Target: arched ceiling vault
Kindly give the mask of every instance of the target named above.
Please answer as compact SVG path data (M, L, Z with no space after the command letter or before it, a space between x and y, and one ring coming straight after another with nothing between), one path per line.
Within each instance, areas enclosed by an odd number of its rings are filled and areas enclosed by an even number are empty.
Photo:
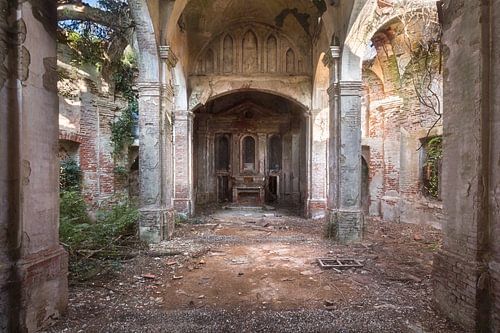
M187 35L190 63L194 63L201 51L218 35L230 32L237 25L264 25L287 36L293 36L295 46L300 49L294 51L309 54L311 47L311 37L317 28L319 18L322 14L323 7L316 5L321 2L306 0L254 0L250 1L236 0L192 0L184 3L184 10L180 13L175 8L173 14L180 14L177 23L179 28Z

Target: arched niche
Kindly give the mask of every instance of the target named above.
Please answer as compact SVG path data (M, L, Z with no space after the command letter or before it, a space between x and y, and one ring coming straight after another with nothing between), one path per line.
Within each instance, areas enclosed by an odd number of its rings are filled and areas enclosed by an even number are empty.
M242 172L256 172L257 152L257 141L255 137L251 135L246 135L241 138L240 145L240 166Z
M276 37L273 36L275 35L270 35L267 40L266 47L267 55L266 53L267 59L267 72L272 73L274 73L278 71L278 46Z
M217 134L215 140L215 165L217 171L230 171L231 157L230 159L231 153L231 147L230 134Z
M250 73L257 72L259 67L258 58L258 42L256 34L252 30L248 30L245 34L242 41L242 71L245 73Z
M289 48L286 53L285 59L286 58L285 62L286 66L286 73L291 74L295 73L296 71L295 56L295 52L290 48Z
M226 35L223 40L223 65L222 65L224 74L225 73L229 73L233 72L234 68L234 62L233 39L230 35Z

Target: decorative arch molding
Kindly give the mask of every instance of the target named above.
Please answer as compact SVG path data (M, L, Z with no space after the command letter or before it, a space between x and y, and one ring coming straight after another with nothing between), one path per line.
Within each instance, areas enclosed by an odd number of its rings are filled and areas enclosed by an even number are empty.
M311 75L311 50L307 48L301 48L288 36L276 28L265 24L252 22L244 24L238 23L230 26L210 40L207 44L203 46L195 58L194 64L197 64L190 71L191 75L201 75L256 74ZM209 50L212 50L215 61L213 73L207 71L205 65L206 57L210 55ZM290 54L293 54L293 59L290 59Z
M239 142L240 152L240 173L255 173L257 170L257 166L259 153L258 146L258 136L252 133L248 133L241 136Z
M287 80L276 80L254 81L248 82L248 78L225 78L215 79L212 81L208 81L202 77L190 77L190 86L195 88L191 93L189 100L189 112L215 98L240 91L257 91L264 92L279 96L299 104L305 110L311 110L311 88L312 86L310 77L299 76L297 77L287 77Z

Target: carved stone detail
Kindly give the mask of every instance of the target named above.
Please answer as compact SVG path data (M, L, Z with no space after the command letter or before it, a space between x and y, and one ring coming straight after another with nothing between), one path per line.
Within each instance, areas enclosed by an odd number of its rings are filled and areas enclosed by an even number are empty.
M311 50L302 50L287 36L280 31L264 25L255 24L249 25L238 25L225 32L215 36L200 52L194 62L196 66L192 75L249 74L261 73L307 75L311 72Z

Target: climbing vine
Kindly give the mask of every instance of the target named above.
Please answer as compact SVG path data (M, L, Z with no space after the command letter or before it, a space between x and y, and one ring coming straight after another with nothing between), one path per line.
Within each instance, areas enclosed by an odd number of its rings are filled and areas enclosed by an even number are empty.
M426 136L428 138L433 130L442 118L441 89L438 83L442 74L442 34L443 36L441 10L442 2L438 1L432 5L427 5L418 0L400 0L395 7L405 14L400 16L403 28L403 34L406 45L411 55L411 64L412 70L410 76L412 84L418 100L422 105L433 113L433 123L428 129ZM415 38L416 34L420 38Z
M79 190L81 182L82 175L80 167L75 159L71 158L68 158L60 162L60 190Z
M423 180L423 184L424 192L434 199L439 199L440 195L440 173L442 157L442 136L438 136L432 138L424 144L426 156L426 160L423 166L423 171L424 175Z
M113 79L115 86L115 91L120 92L127 101L128 105L122 112L118 118L111 126L111 141L113 145L113 151L115 156L120 156L128 145L132 144L134 140L134 134L133 132L134 126L138 117L138 104L137 93L133 88L133 83L137 70L135 58L135 54L131 51L130 52L126 52L122 60L117 66L116 70L113 75Z

